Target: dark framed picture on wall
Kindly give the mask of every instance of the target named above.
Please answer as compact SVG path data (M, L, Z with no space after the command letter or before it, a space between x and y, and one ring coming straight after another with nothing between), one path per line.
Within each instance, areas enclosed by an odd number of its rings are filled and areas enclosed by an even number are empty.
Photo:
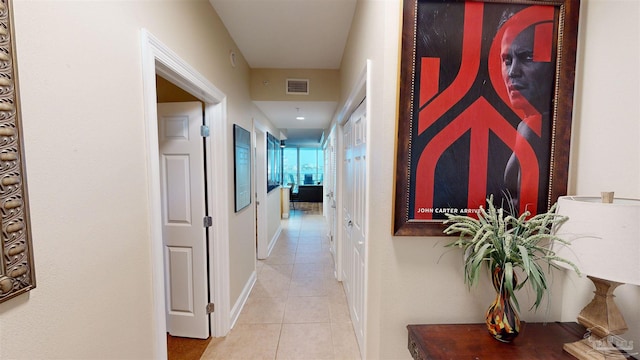
M239 126L234 124L233 130L234 134L234 173L235 203L235 212L237 212L248 206L251 202L251 149L250 151L251 140L249 131Z
M579 6L579 0L468 0L404 0L394 212L394 234L415 236L442 235L446 213L473 216L492 194L496 206L507 208L520 215L528 210L533 215L547 211L557 198L566 193L568 172Z
M279 187L281 183L281 154L280 141L273 135L267 132L267 192L270 192L275 189Z

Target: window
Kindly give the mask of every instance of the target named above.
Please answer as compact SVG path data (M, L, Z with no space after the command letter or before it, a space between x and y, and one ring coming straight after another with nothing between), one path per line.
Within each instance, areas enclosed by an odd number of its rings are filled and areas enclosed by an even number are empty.
M288 185L293 183L293 185L298 184L298 163L297 156L298 148L285 147L283 153L283 174L284 176L283 183Z
M283 169L283 184L292 184L296 185L311 184L322 184L324 168L324 163L323 150L319 148L308 148L286 147L283 152L283 159L282 163Z

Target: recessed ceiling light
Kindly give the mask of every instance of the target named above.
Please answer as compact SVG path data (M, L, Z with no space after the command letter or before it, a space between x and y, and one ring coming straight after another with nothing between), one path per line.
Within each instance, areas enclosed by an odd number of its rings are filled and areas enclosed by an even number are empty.
M296 116L296 120L302 120L306 119L302 116L298 116L297 118Z

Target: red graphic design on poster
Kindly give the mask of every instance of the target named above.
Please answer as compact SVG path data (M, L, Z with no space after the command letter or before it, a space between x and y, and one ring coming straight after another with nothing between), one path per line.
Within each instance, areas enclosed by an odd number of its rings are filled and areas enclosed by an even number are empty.
M415 220L445 219L444 213L473 214L491 193L504 205L508 201L517 214L527 210L534 214L546 210L549 164L551 121L550 117L554 85L555 59L553 43L555 9L551 6L520 6L508 7L503 4L488 4L473 2L447 4L427 2L419 5L418 14L430 14L429 26L418 30L416 49L416 105L411 148L416 160L411 166L410 183L415 195L409 206Z

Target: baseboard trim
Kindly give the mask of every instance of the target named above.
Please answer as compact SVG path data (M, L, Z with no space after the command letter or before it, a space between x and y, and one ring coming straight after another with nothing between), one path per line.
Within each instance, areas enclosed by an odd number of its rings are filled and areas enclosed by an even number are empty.
M282 231L282 225L279 225L278 228L273 236L270 241L267 252L267 258L269 257L275 246L277 242Z
M242 291L239 297L233 307L230 314L231 324L230 328L232 329L235 325L243 308L247 301L252 289L255 284L257 280L257 272L254 270L249 278Z

